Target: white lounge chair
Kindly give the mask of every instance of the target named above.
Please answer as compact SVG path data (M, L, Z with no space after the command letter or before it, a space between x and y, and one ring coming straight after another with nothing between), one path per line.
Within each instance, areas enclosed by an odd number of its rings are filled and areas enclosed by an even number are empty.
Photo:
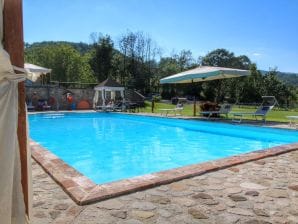
M219 115L223 114L227 116L225 117L228 117L228 113L231 111L232 107L232 105L230 104L223 104L220 108L220 110L218 111L201 111L200 114L203 115L209 115L207 116L209 120L211 116L217 114L215 115Z
M234 115L233 122L236 122L241 123L244 115L252 115L257 121L257 117L262 117L263 122L265 123L266 121L266 116L268 112L272 110L277 103L277 101L275 97L273 96L262 96L263 101L260 107L254 112L240 112L230 113Z
M175 108L165 109L159 109L160 112L161 110L161 115L165 114L163 115L168 116L168 114L172 112L173 114L174 112L174 116L179 115L181 115L181 113L183 109L183 104L180 104L178 103Z

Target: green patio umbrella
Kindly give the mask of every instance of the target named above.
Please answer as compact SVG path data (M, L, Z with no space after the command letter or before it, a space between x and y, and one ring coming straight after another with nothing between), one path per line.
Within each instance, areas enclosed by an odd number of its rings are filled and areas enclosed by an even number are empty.
M179 73L160 79L160 83L163 84L174 84L187 83L202 82L214 80L224 79L245 76L249 75L251 73L247 70L237 69L221 67L203 66L199 66L199 67ZM196 100L194 100L194 117L196 114Z

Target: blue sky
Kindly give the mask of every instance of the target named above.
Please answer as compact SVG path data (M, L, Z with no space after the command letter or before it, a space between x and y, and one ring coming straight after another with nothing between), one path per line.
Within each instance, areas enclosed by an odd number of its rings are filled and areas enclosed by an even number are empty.
M30 43L39 41L60 40L90 43L90 33L97 32L110 35L115 41L128 30L133 31L142 31L150 36L163 50L163 56L170 55L173 51L178 52L183 49L189 50L193 52L194 57L203 56L207 53L217 48L225 48L239 55L245 54L262 69L267 70L276 66L280 71L291 72L298 72L298 0L23 0L24 16L24 35L25 41Z

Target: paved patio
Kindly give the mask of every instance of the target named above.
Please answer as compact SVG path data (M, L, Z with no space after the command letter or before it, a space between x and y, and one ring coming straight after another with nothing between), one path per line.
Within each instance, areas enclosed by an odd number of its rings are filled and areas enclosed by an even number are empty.
M173 224L192 223L216 223L221 224L244 223L248 224L283 223L291 224L298 223L298 150L292 152L251 162L188 179L165 185L85 206L77 206L62 189L43 170L34 160L32 163L33 171L33 191L34 197L33 220L34 224L58 223L62 224L71 223L75 224L116 223L138 224L145 223L169 223Z

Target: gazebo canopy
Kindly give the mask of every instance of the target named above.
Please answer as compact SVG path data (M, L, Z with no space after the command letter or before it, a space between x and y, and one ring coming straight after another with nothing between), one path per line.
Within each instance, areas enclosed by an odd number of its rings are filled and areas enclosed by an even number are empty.
M108 78L99 84L94 87L94 90L100 91L104 90L109 91L124 91L124 87L120 84L114 80L109 77Z
M98 101L99 93L100 90L101 92L102 103L102 107L106 107L107 96L107 92L110 92L111 96L111 98L114 102L116 95L116 91L119 91L123 102L124 102L124 92L125 88L120 84L114 80L109 77L108 78L96 86L94 87L95 93L93 100L93 106L95 109Z

